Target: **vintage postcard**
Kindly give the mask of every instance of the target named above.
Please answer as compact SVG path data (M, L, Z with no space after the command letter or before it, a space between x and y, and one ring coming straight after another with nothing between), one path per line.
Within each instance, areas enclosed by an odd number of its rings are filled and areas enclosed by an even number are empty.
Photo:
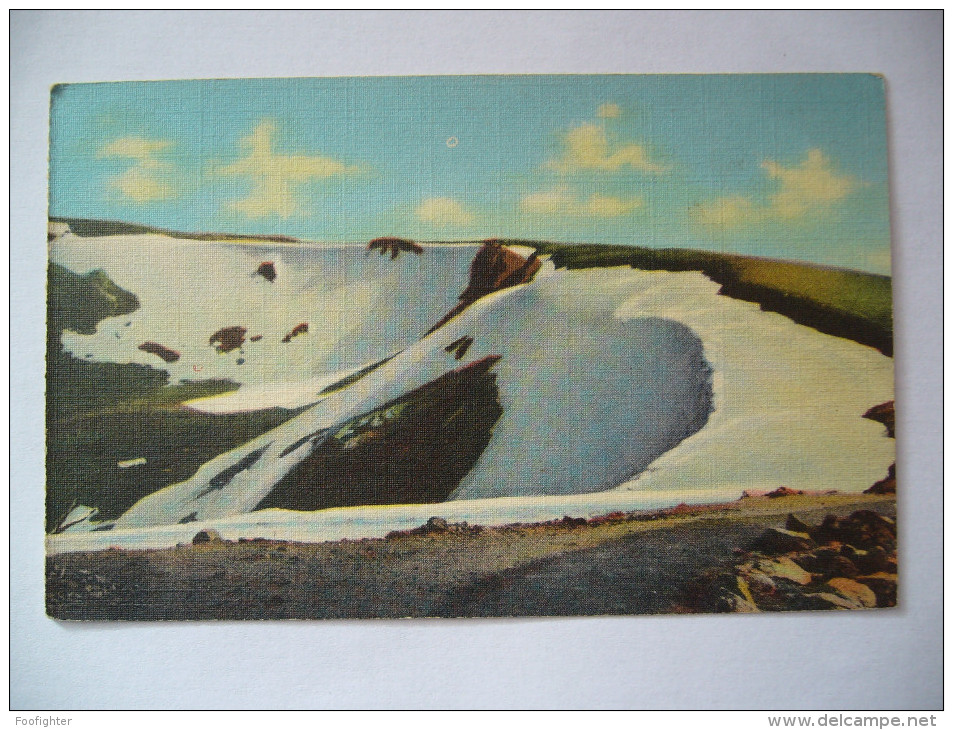
M197 80L59 85L51 89L47 359L46 605L50 617L72 620L292 619L640 614L871 609L897 605L897 557L890 237L883 78L867 74L495 76Z

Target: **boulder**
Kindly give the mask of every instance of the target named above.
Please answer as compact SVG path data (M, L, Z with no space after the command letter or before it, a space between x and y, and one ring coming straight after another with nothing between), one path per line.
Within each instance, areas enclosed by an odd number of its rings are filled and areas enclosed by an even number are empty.
M834 542L848 544L861 549L869 549L876 545L880 545L889 551L895 548L896 526L894 521L870 510L858 510L842 520L829 514L819 527L810 532L817 542L830 543Z
M752 569L765 575L774 580L786 580L799 585L808 585L812 579L811 574L790 558L781 556L773 559L757 560L752 565Z
M707 575L698 586L697 591L690 600L692 610L702 612L732 613L736 612L747 613L760 611L746 577L732 572L723 571Z
M866 586L872 590L876 597L876 607L892 607L897 605L897 573L876 572L870 575L860 576L855 579L857 582Z
M714 607L716 612L723 613L753 613L760 611L752 599L747 598L730 591L725 590L720 593L717 599Z
M202 530L201 530L193 537L192 544L195 545L224 543L224 541L221 535L216 530L207 528Z
M860 607L871 608L877 606L877 598L874 592L870 587L852 579L839 577L830 579L827 583L835 592L853 602L857 603Z
M809 550L816 546L809 534L777 528L769 528L759 536L751 546L752 551L770 555Z
M743 567L741 570L751 592L760 596L772 596L777 593L778 588L776 583L769 575L756 569Z
M424 525L412 531L416 534L426 535L441 534L445 534L451 532L451 527L446 519L438 517L431 517Z
M799 556L796 560L797 564L811 573L818 574L826 578L835 577L843 577L850 578L859 574L860 570L851 560L840 552L831 547L822 547L812 552Z
M790 531L810 534L811 526L799 519L794 514L788 514L784 528Z
M870 574L885 571L890 567L890 556L884 548L876 544L868 550L859 550L850 546L843 546L841 550L842 554L849 558L859 569L862 574Z

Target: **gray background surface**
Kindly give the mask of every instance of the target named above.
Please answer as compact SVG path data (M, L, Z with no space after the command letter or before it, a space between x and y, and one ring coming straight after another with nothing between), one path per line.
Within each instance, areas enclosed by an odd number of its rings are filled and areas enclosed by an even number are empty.
M941 278L942 274L942 19L941 11L759 12L598 11L554 12L219 12L13 11L11 15L11 574L11 708L25 710L86 709L532 708L935 709L942 704ZM787 615L278 623L77 625L48 620L43 609L43 356L48 87L57 82L226 77L500 73L782 72L876 71L886 76L892 192L902 579L901 607L896 610Z

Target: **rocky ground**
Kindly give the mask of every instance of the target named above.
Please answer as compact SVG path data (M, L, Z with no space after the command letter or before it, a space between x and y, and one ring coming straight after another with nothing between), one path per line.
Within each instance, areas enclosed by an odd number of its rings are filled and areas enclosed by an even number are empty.
M754 612L762 610L856 609L895 606L897 601L896 520L869 509L860 509L843 518L828 514L820 524L809 525L793 514L788 515L784 528L768 528L746 549L737 549L738 561L733 565L708 571L686 589L686 598L679 607L691 612Z
M161 550L118 550L54 555L47 559L47 611L54 618L73 620L154 620L368 618L640 614L683 612L840 609L895 605L896 597L895 495L806 495L778 490L771 496L748 496L732 503L691 507L685 505L653 512L616 513L587 520L570 518L548 523L487 528L432 519L421 527L379 539L310 544L257 540L226 542L212 532L200 531L192 544Z

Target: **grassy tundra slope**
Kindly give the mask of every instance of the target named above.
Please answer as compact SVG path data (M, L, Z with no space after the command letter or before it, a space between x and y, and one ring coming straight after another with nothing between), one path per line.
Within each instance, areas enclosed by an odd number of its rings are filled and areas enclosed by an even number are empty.
M140 306L137 296L116 286L101 270L79 275L53 263L48 270L47 367L47 471L46 506L47 532L53 532L74 505L96 505L102 518L117 517L143 496L190 476L202 463L276 426L294 415L295 411L278 408L228 415L200 414L180 406L184 401L236 389L238 384L225 380L205 380L168 385L168 373L145 365L92 362L76 358L62 350L61 337L64 330L92 334L100 320L133 312ZM146 463L133 469L119 469L118 461L146 457Z
M626 246L553 244L528 241L506 241L510 243L535 247L541 254L550 255L557 268L578 269L626 265L637 269L675 271L700 271L723 286L720 293L734 298L759 303L764 310L776 312L825 333L850 339L876 348L886 355L892 356L893 346L892 312L892 289L890 277L811 264L686 249L652 249Z

